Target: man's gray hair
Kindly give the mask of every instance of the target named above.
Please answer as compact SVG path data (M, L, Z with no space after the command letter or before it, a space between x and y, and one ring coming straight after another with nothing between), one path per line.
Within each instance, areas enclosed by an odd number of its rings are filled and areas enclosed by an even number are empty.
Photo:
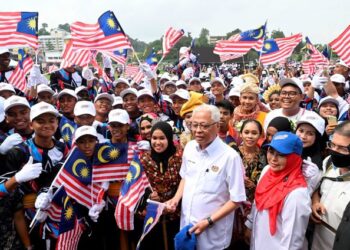
M196 113L199 112L204 112L202 111L210 112L211 114L211 118L213 121L214 122L219 122L220 120L220 113L219 109L215 106L213 105L203 104L201 105L196 107L193 111L192 116Z
M336 133L342 136L346 137L350 137L350 121L348 120L346 121L345 121L337 125L334 130L334 133Z

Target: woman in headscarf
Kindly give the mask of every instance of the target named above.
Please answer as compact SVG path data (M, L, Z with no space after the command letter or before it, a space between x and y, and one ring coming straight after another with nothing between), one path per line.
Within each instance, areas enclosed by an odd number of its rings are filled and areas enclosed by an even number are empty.
M307 187L307 183L302 173L302 159L301 155L303 146L301 141L296 135L289 132L277 132L268 146L268 151L267 156L268 164L264 169L256 189L255 200L251 213L246 221L246 225L251 231L250 249L285 249L294 250L307 249L307 243L305 239L305 234L311 212L311 199Z
M150 141L151 137L151 130L153 121L160 118L154 113L145 113L147 114L143 114L139 119L139 128L140 140L145 140Z
M286 117L278 116L280 117L274 117L276 118L272 119L268 125L266 132L266 139L264 143L265 144L270 142L275 134L278 132L282 131L291 132L293 131L291 123Z
M151 131L151 152L144 152L141 157L140 160L143 166L153 191L150 195L149 199L160 202L164 202L172 198L176 192L181 179L179 173L182 161L181 151L176 148L173 141L173 131L171 126L166 122L161 121L154 124ZM179 209L176 213L163 215L160 219L160 221L144 239L141 244L141 249L173 249L173 240L179 229L180 210ZM165 245L167 240L167 248Z

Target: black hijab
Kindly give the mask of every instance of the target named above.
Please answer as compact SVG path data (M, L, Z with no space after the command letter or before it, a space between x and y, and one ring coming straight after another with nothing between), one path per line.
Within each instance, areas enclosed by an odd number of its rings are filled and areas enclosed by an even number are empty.
M159 121L153 125L151 131L151 135L153 135L154 131L159 129L163 132L166 137L168 141L168 146L164 152L160 153L157 153L151 146L151 157L162 170L164 171L166 170L168 166L168 162L169 158L175 154L176 150L176 148L173 141L173 133L172 128L167 122Z
M281 131L292 132L292 127L290 122L288 118L280 116L278 117L274 117L276 118L272 119L268 125L268 127L274 127L279 132Z

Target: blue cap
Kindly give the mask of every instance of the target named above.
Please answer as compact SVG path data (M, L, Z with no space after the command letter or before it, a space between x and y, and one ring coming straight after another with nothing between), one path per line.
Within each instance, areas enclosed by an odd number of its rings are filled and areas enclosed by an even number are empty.
M188 231L194 225L190 224L180 230L176 235L174 239L175 245L175 250L192 250L196 249L196 237L195 233L190 234Z
M288 154L295 153L299 155L301 155L302 154L303 146L302 142L298 136L290 132L280 131L282 132L277 132L273 137L271 142L270 143L265 145L267 147L271 147L278 152L282 154Z

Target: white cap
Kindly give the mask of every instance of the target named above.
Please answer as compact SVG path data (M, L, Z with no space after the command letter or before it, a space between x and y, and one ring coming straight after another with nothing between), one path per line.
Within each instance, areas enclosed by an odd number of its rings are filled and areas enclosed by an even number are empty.
M117 79L114 83L114 86L117 86L119 82L120 83L123 83L129 86L130 86L130 84L127 79L123 78L121 78Z
M297 125L306 123L312 126L313 126L322 136L325 130L325 120L315 112L307 112L306 114L302 115L298 121L297 120Z
M165 81L164 87L168 86L169 85L174 85L172 86L176 87L176 84L172 81L167 81L166 83Z
M163 73L161 77L160 76L160 81L164 79L167 79L165 80L170 81L170 77L168 73Z
M115 109L111 111L110 112L108 116L108 123L116 122L124 124L129 124L130 122L130 118L127 112L128 111L126 111L122 109Z
M180 99L189 100L190 98L190 96L188 91L184 89L177 89L175 93L171 94L170 97L172 99L176 96L182 98Z
M229 84L235 87L240 88L243 84L244 82L242 78L240 77L236 77L238 76L234 77L233 76L231 83Z
M151 90L144 88L146 89L142 89L138 91L137 99L138 97L138 100L141 96L145 96L146 95L151 97L154 98L153 94Z
M330 79L332 82L341 83L345 84L345 77L343 75L339 74L335 74L331 76Z
M11 84L3 82L1 82L0 85L0 92L3 91L7 90L8 91L12 91L10 92L16 93L14 88Z
M56 108L54 108L54 106L45 102L39 102L31 107L30 116L30 120L32 121L39 116L43 114L49 113L47 114L52 114L57 117L59 116L59 114Z
M339 59L336 63L336 65L340 65L345 67L348 68L350 67L344 62L344 61L340 59L340 61Z
M114 98L114 101L112 105L113 106L119 105L124 103L123 102L122 97L118 96L117 96L112 97Z
M334 98L330 96L327 96L323 98L319 101L318 109L319 108L324 104L327 103L332 103L336 105L337 107L339 106L339 102Z
M85 125L80 127L79 127L75 130L74 135L74 141L78 140L81 137L85 135L89 135L93 136L97 138L97 133L96 129L92 126L89 126Z
M204 72L200 72L199 77L200 78L202 79L207 78L207 74Z
M201 80L197 77L193 77L189 80L189 84L191 84L191 82L196 81L200 82L201 84Z
M169 103L173 104L172 98L171 100L169 96L170 95L165 95L163 94L162 96L163 100Z
M89 101L78 101L75 106L74 109L74 115L76 116L85 115L87 114L92 116L96 116L96 111L95 107L93 103Z
M293 85L299 88L302 94L304 94L304 91L303 82L297 78L293 77L294 78L283 78L280 82L281 89L284 85L289 84Z
M226 87L225 83L224 83L223 79L219 78L221 77L216 77L212 80L211 80L210 84L212 85L213 83L218 82L224 87Z
M120 93L121 98L125 98L123 97L129 94L132 94L136 96L138 96L138 93L136 89L134 88L128 88L124 90Z
M53 96L55 93L50 87L45 84L41 84L37 86L37 94L44 92L48 92L52 94Z
M26 98L14 95L5 100L4 105L4 111L6 112L11 108L17 106L25 106L29 108L31 107L26 99Z
M58 93L57 98L58 99L59 99L64 95L69 95L73 97L77 100L78 100L78 98L74 91L70 89L63 89L62 91Z
M95 97L94 102L95 103L100 99L104 98L109 100L111 103L112 105L114 101L114 100L113 96L107 93L101 93L99 94Z
M171 81L174 81L175 82L179 80L178 76L176 75L175 75L171 77Z
M202 82L201 85L203 89L208 90L211 86L210 82Z
M78 93L84 90L88 91L87 90L87 87L85 86L80 86L76 88L75 91L76 95L78 95Z
M4 121L5 117L4 106L5 99L4 98L0 96L0 123Z
M239 88L234 88L236 87L232 88L231 89L228 95L229 97L233 96L240 97L240 92Z
M182 80L178 80L178 82L177 80L175 84L176 86L177 87L183 85L187 87L187 86L186 82Z
M6 53L10 53L9 49L5 48L0 48L0 55Z

